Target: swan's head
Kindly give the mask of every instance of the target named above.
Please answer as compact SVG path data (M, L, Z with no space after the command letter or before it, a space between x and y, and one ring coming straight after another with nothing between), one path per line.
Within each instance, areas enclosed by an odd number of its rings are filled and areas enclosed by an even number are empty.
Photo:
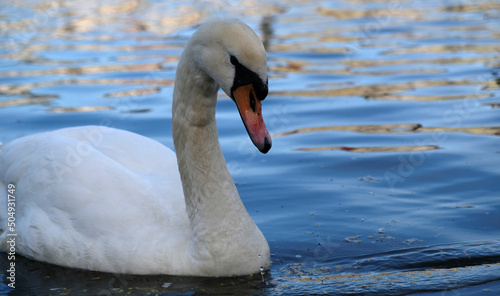
M268 93L267 61L264 47L262 42L252 29L240 21L215 20L204 23L192 37L192 44L195 48L196 54L195 58L197 63L220 87L236 104L243 122L254 145L263 153L267 153L271 147L272 143L271 138L263 120L261 108L261 103L266 97Z

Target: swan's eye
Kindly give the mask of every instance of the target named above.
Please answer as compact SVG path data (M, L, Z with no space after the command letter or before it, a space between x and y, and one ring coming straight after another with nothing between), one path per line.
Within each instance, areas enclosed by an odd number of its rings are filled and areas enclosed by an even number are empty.
M232 55L231 54L230 59L231 64L233 64L235 66L239 65L239 62L237 58Z

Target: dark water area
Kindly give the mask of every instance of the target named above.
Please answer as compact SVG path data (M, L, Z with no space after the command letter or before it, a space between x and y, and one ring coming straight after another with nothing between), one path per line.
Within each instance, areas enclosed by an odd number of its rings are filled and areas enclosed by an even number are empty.
M22 136L65 127L84 125L107 125L145 135L173 148L171 129L171 104L176 65L184 46L198 24L210 16L233 16L247 22L261 37L268 52L270 94L263 104L263 115L273 138L273 147L267 155L260 154L249 140L233 102L221 93L217 113L220 142L229 167L247 210L265 235L271 247L273 265L262 281L261 275L214 279L185 277L120 275L67 269L16 257L16 290L10 289L6 278L9 261L5 252L0 259L1 295L299 295L497 295L500 290L500 30L500 1L264 1L55 1L34 1L4 1L0 7L0 142L6 143Z

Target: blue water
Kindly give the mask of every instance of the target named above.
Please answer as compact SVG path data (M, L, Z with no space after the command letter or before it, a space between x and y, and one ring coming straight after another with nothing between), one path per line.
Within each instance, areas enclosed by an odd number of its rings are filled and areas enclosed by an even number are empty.
M72 270L17 258L17 290L6 288L7 255L2 254L0 293L15 295L187 295L202 294L275 295L314 294L345 295L496 295L500 289L500 59L500 1L402 1L384 2L362 1L254 1L213 1L202 4L194 1L34 1L10 2L0 5L0 141L5 143L22 136L69 126L104 124L139 133L173 148L171 133L171 102L176 63L185 44L199 22L213 15L230 15L246 21L264 40L268 53L270 95L263 103L263 115L273 137L273 147L267 155L260 154L250 142L232 101L221 95L217 108L220 140L226 159L245 206L270 243L273 264L263 283L260 276L220 279L161 276L130 276Z

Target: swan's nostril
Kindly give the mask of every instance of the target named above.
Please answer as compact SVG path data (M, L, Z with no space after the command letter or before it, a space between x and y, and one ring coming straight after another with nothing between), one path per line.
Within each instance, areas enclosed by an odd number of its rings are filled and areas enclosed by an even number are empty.
M253 91L250 91L249 97L250 99L250 106L253 112L257 111L256 110L256 103L254 93Z

